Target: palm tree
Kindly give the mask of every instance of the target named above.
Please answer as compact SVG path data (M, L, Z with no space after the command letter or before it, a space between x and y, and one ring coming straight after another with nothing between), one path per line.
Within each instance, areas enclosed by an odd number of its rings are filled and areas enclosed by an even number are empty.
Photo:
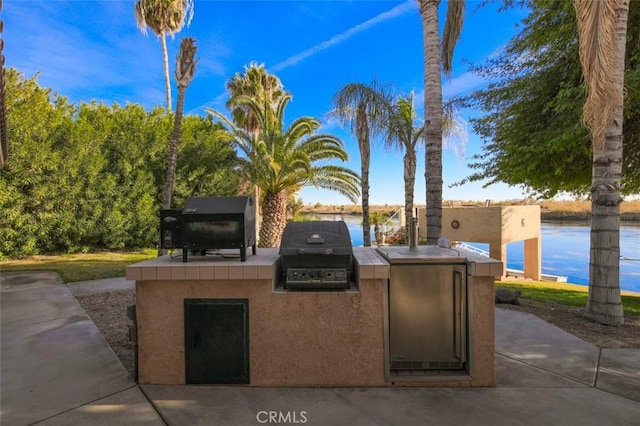
M160 40L162 48L165 82L167 106L167 110L171 111L172 107L168 57L166 41L166 34L172 35L180 31L185 25L189 25L193 16L194 5L192 0L137 0L134 7L134 11L137 25L145 35L147 27L150 27Z
M363 240L364 246L371 246L370 233L369 190L370 144L370 135L382 132L391 110L391 97L387 89L374 81L369 85L358 83L350 83L340 88L333 98L334 109L333 113L338 117L343 125L347 125L351 128L351 132L356 134L361 160L361 181L363 229Z
M384 225L388 221L390 217L387 212L374 212L370 214L370 221L374 226L374 236L376 243L379 247L383 242L383 234L380 227Z
M229 91L231 96L226 105L231 111L234 124L252 134L254 139L257 139L260 129L258 122L249 108L236 100L246 95L260 102L270 106L269 114L273 115L273 108L277 101L283 97L286 93L279 78L276 76L267 72L263 64L259 65L253 61L249 65L244 67L244 72L239 72L227 82L226 87ZM254 185L254 199L257 200L255 207L256 226L259 231L262 225L262 216L260 210L260 202L261 196L259 187Z
M250 96L258 101L266 103L273 107L285 93L282 83L278 77L265 71L264 64L259 65L252 61L249 66L245 66L243 73L239 72L227 82L226 87L230 94L230 98L226 104L227 108L231 109L233 120L236 126L243 128L257 137L260 129L256 119L248 107L237 102L238 97L243 96Z
M288 208L288 212L293 220L298 219L301 212L304 207L304 203L302 197L297 197L293 194L289 194Z
M175 75L178 87L178 96L173 128L170 140L170 153L167 172L167 176L163 193L163 209L170 209L171 203L177 163L177 151L183 114L185 93L188 86L194 77L197 60L194 58L197 50L194 38L183 38L181 44L176 66Z
M393 147L398 147L404 151L404 182L405 204L405 212L406 226L408 227L413 216L415 178L417 161L416 148L418 144L424 137L424 125L415 125L417 116L413 102L413 92L407 97L398 97L394 103L392 108L392 112L387 123L387 128L385 132L385 145Z
M586 315L603 324L622 325L624 320L619 281L619 254L620 204L621 200L620 189L623 159L622 153L623 129L624 73L627 24L629 9L629 0L574 0L578 26L580 58L588 93L583 112L584 120L590 131L593 151L592 186L591 190L592 204L590 250L590 281Z
M443 131L442 127L443 117L441 64L446 75L451 72L453 52L461 31L464 12L464 0L448 0L447 5L447 14L441 46L438 21L438 7L441 0L417 0L421 15L423 31L425 71L424 109L425 119L425 140L426 144L425 161L427 216L427 244L436 244L442 230L442 139Z
M413 91L409 96L405 97L400 96L396 98L393 104L383 132L385 145L391 147L398 148L404 152L404 178L406 235L409 235L409 228L413 215L415 180L417 157L416 147L424 140L424 124L418 124L417 115L413 102ZM450 102L445 104L443 111L442 131L446 141L450 141L450 148L454 149L456 153L463 152L468 138L463 120L457 115L454 104Z
M207 108L208 113L223 122L233 135L235 145L244 155L239 158L239 172L242 177L260 188L263 195L261 202L263 218L259 241L260 247L278 247L287 219L288 195L301 186L310 185L339 192L355 203L359 194L359 177L355 172L343 167L327 164L326 161L336 159L347 161L348 155L339 139L332 135L314 133L320 126L320 122L310 117L302 117L295 120L285 130L284 125L284 111L292 95L284 94L277 102L274 107L247 96L238 96L235 101L248 109L255 118L259 129L257 135L235 125L222 114Z

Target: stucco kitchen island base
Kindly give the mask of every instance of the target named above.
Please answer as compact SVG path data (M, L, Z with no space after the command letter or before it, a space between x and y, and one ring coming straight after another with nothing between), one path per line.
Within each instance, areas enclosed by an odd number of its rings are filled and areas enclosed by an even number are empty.
M126 278L136 281L136 307L138 362L138 381L142 384L186 384L184 299L215 299L246 300L248 307L248 328L249 386L398 386L494 386L494 303L493 276L501 271L501 262L480 258L467 262L469 308L469 366L467 372L416 377L397 377L390 380L386 373L385 352L387 347L385 321L389 272L389 264L371 248L354 248L358 287L348 291L315 292L287 292L277 288L278 249L259 249L257 255L249 255L246 262L218 257L194 257L187 263L165 256L129 266Z

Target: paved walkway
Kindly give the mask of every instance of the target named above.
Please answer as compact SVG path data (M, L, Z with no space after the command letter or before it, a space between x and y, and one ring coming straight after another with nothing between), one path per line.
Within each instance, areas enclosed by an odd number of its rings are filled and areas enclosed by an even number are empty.
M502 309L496 309L496 353L497 386L493 388L257 388L237 386L138 386L127 373L96 327L72 295L131 287L132 283L122 279L64 285L54 272L1 274L1 356L0 422L3 426L20 425L234 425L287 424L330 425L582 425L637 425L640 418L640 349L599 349L531 315Z

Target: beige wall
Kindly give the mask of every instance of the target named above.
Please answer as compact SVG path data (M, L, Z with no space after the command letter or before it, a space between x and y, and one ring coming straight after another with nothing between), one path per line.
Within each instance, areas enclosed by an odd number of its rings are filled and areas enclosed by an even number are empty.
M535 205L531 206L502 206L480 207L444 207L442 211L442 235L454 241L486 242L501 241L506 243L534 238L538 238L540 234L540 206ZM419 216L419 232L421 238L426 238L426 213L424 208L420 208L418 212ZM454 220L460 224L456 230L452 225Z
M384 358L383 335L382 280L366 279L360 281L360 292L313 292L275 293L270 280L247 281L235 280L210 282L204 281L137 281L137 309L139 360L139 382L158 384L185 384L184 317L183 299L188 298L249 298L250 362L250 384L254 386L375 386L384 384Z
M499 275L503 265L491 259L470 254L467 259L469 306L469 375L418 377L413 380L398 378L388 381L385 376L385 306L389 265L371 248L356 248L354 254L358 263L359 291L335 292L274 292L273 278L277 269L277 253L264 249L256 256L249 256L246 264L225 260L215 262L207 259L185 263L164 256L127 267L127 278L136 280L136 303L138 354L138 375L140 384L185 384L184 298L240 298L249 300L250 386L387 386L391 385L424 386L492 386L494 382L494 276Z
M468 289L471 317L469 318L470 370L473 386L495 386L495 309L494 305L495 297L494 277L468 277Z
M536 205L526 206L500 206L478 207L444 207L442 211L442 236L454 241L461 241L485 243L490 244L490 257L502 261L504 268L502 275L505 277L507 260L506 245L511 242L520 241L525 241L524 266L525 277L539 280L541 272L541 229L540 206ZM426 238L426 212L424 208L420 208L418 212L419 218L419 232L420 238Z

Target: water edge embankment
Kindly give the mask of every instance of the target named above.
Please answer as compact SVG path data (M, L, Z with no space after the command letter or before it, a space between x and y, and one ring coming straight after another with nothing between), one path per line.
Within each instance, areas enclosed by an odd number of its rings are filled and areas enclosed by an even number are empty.
M564 221L568 222L575 221L590 221L592 215L588 212L576 212L554 211L541 211L541 220L546 221ZM620 220L624 222L640 222L640 212L624 212L620 214Z

